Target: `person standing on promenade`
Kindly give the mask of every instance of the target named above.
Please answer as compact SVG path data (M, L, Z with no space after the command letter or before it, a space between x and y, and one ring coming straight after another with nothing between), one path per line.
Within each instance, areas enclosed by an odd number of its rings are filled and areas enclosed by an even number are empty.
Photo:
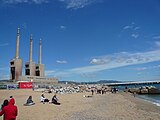
M8 105L3 108L0 112L0 116L4 115L4 116L3 120L16 120L16 116L18 115L18 110L17 106L13 105L15 104L15 102L14 98L11 98Z

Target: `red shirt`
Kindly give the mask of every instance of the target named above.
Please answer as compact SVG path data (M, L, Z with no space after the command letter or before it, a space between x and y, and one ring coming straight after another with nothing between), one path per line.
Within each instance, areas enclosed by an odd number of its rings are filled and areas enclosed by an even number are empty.
M1 112L0 110L0 115L1 117L4 113L4 119L2 120L16 120L16 115L17 117L18 111L17 106L13 105L15 104L15 102L14 98L11 98L8 105L3 108Z

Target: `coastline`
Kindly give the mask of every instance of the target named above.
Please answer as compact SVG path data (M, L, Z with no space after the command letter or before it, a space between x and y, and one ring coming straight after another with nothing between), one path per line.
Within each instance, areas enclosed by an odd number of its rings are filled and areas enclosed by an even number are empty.
M141 99L145 100L143 101L151 102L149 103L155 104L155 105L160 107L160 98L159 100L160 96L160 95L140 95L138 97ZM157 96L156 97L156 98L153 97Z
M160 116L160 107L158 107L137 97L132 96L132 94L124 93L120 93L120 92L115 94L111 93L107 93L103 95L98 94L94 94L93 97L84 97L84 95L91 95L91 93L84 93L62 94L57 94L58 99L61 104L62 105L58 106L51 104L47 104L49 103L44 104L40 103L40 96L43 92L37 92L30 90L0 90L0 96L1 94L0 103L11 95L15 98L16 102L16 104L18 107L19 112L18 113L17 120L44 120L42 119L51 120L104 120L138 120L136 119L145 120L159 120ZM23 106L23 105L30 94L31 95L33 96L33 100L36 104L33 106ZM55 93L47 94L49 93L44 93L46 98L51 99L51 98L54 94ZM2 120L2 117L0 117L0 120Z
M148 100L144 99L141 97L139 96L141 95L136 95L135 97L130 93L121 93L125 98L126 99L127 99L132 102L136 104L137 108L141 109L147 112L147 111L156 112L160 111L160 107L152 102Z

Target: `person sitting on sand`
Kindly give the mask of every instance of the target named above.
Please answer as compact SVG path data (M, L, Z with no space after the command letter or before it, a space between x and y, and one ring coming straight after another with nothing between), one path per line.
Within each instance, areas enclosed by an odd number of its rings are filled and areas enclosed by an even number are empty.
M32 99L32 96L28 96L30 97L28 98L26 104L23 105L30 106L35 104Z
M49 100L45 98L44 94L42 94L40 100L44 105L45 102L49 102Z
M52 98L52 103L58 105L60 105L60 103L59 103L57 98L56 95L56 93Z

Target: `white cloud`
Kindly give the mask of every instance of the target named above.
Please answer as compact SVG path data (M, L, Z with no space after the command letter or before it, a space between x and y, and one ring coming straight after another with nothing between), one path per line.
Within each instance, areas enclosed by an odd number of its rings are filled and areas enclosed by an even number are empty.
M93 58L95 59L92 59L90 63L93 64L104 64L103 60L97 59Z
M66 26L62 25L61 24L60 29L65 30L66 28Z
M45 73L46 76L52 75L56 72L53 70L46 70Z
M140 29L140 27L135 27L134 30L136 30Z
M135 68L135 70L139 71L143 71L147 69L147 67L138 67L140 68Z
M131 37L136 38L138 38L140 34L138 32L140 28L140 27L135 24L137 23L132 22L131 24L124 26L122 31L124 35L125 32L126 30L128 35L128 31L130 35L131 33Z
M66 4L66 8L69 9L75 9L84 8L86 6L96 2L100 0L59 0L60 2L64 2Z
M2 0L2 2L8 4L12 4L25 3L32 3L39 4L44 3L48 3L48 0Z
M104 58L106 59L100 58L93 58L90 63L90 64L101 65L99 64L104 64L110 62L111 59L109 58Z
M155 41L155 45L158 47L160 47L160 41Z
M135 31L140 29L140 27L135 24L137 23L132 22L132 23L123 27L124 30L131 29L129 30Z
M134 32L131 36L131 37L136 38L140 37L139 36L139 34L135 33Z
M96 74L92 73L82 73L81 76L85 78L95 78L96 76Z
M56 62L60 64L66 64L68 62L64 60L63 61L57 60Z
M128 26L124 26L123 28L124 30L128 29L132 29L134 27L132 26L126 25Z
M102 56L95 58L94 58L95 60L91 59L93 60L90 61L98 62L96 61L98 58L98 60L102 59L102 61L104 61L109 59L111 60L103 64L94 65L82 67L70 69L65 71L57 72L55 72L55 75L67 76L71 75L80 74L80 75L84 73L90 73L102 71L104 70L116 68L123 67L127 66L132 65L142 64L156 61L160 61L160 50L157 50L153 51L137 53L126 53L128 52L117 53L112 55Z
M104 0L54 0L57 1L61 2L65 4L67 9L75 9L84 8L84 7L96 2L100 2ZM2 0L2 3L8 4L12 4L27 3L27 4L30 3L28 4L33 3L38 4L52 2L52 0Z
M10 45L7 43L2 43L4 44L0 44L0 47L6 46Z

